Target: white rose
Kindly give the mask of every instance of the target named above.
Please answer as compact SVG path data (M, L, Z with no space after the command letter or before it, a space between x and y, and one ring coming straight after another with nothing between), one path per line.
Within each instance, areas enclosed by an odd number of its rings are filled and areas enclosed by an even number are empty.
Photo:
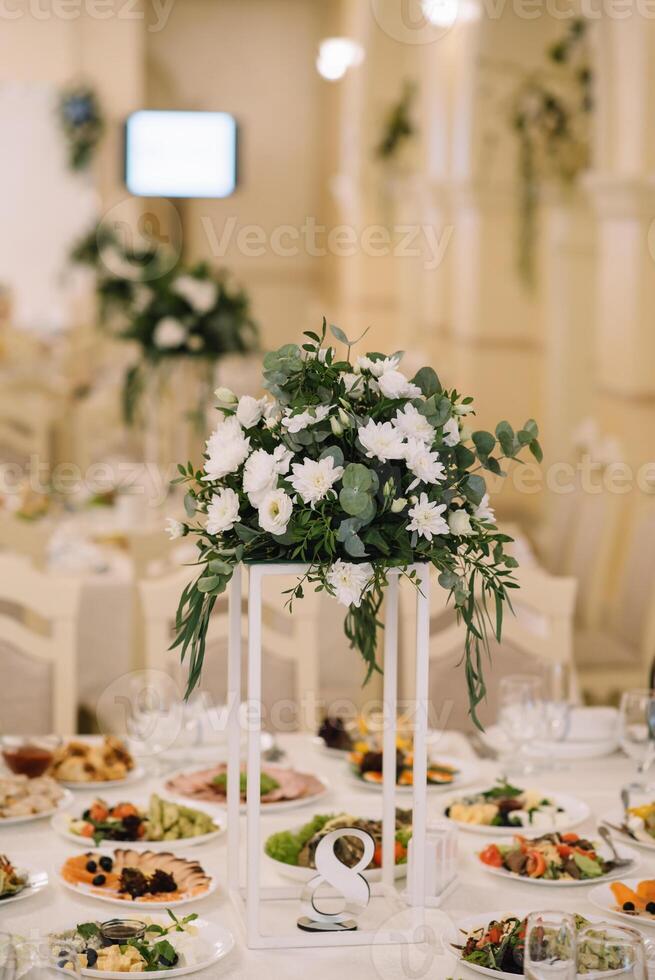
M248 395L240 397L236 412L236 416L242 426L246 429L253 428L262 418L265 399L260 400Z
M184 536L186 528L184 524L173 518L166 518L165 531L171 540L175 540Z
M209 279L201 279L188 275L181 275L173 283L172 290L182 297L198 313L203 314L207 313L215 306L218 295L218 288L215 282Z
M235 523L239 522L239 501L237 493L229 488L222 488L210 502L207 508L207 516L206 527L209 534L216 535L232 529Z
M394 500L390 508L392 513L397 514L401 512L406 507L408 502L406 498L401 497Z
M245 437L243 430L235 416L224 417L206 443L205 480L217 480L238 469L248 456L250 451L250 439Z
M474 533L470 521L470 517L467 511L462 509L458 509L448 513L448 525L451 533L460 536L466 536Z
M243 480L243 489L248 495L251 504L255 507L261 506L264 497L276 488L278 475L288 473L292 453L283 446L279 444L271 455L264 450L255 450L249 457L244 467Z
M214 394L218 402L221 404L229 406L236 404L238 400L234 392L230 389L226 387L219 387L215 390Z
M173 317L163 317L157 324L153 333L153 342L155 346L161 349L170 349L179 347L185 342L187 335L186 329L180 321Z
M283 535L286 531L293 509L293 503L290 496L280 489L269 492L264 498L258 510L259 523L263 530L276 536Z

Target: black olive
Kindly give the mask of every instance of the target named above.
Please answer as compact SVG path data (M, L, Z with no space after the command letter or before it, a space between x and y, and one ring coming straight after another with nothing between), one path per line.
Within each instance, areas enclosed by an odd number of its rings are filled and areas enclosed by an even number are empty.
M179 962L179 957L176 952L172 959L167 958L163 955L159 957L159 962L162 966L167 967L173 967Z
M650 913L651 914L655 914L655 902L650 901L652 902L647 903L646 907L646 911Z
M66 950L60 950L58 956L61 958L65 958L69 955L68 954Z
M95 886L103 886L106 882L106 876L103 874L98 874L93 878L92 883Z
M66 969L67 965L68 967L70 962L68 958L65 959L60 959L57 964L58 968L61 969Z
M83 812L82 816L83 820L88 821L90 818L90 811L91 810L87 809Z
M99 860L99 864L102 870L106 872L110 872L113 867L113 861L111 857L107 856L102 856Z
M94 860L89 860L86 865L86 870L91 873L95 873L97 869L97 864Z
M86 950L87 966L90 967L94 966L98 958L98 954L96 950L92 948L89 948Z
M634 903L628 901L628 902L623 903L622 908L622 910L627 912L631 912L635 911L635 907Z

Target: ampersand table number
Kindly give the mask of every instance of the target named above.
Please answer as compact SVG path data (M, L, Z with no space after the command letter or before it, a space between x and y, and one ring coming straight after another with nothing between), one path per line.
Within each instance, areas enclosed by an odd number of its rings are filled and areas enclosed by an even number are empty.
M329 833L322 839L316 848L314 857L317 873L306 885L301 896L301 910L303 914L298 921L298 927L308 932L343 931L352 931L357 929L356 915L368 905L370 898L370 886L361 873L367 868L374 856L375 844L373 837L367 832L357 828L340 828ZM342 837L356 838L363 842L363 855L353 867L349 867L340 860L335 852L335 844ZM317 891L322 884L328 884L344 899L345 905L340 911L332 912L322 911L317 904Z

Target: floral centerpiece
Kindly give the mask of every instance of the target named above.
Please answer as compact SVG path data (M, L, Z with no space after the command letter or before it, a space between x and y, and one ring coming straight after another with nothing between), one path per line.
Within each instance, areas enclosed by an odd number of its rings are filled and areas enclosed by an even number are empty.
M68 156L70 169L81 172L90 166L96 148L105 129L105 125L99 100L95 91L87 85L78 85L65 90L60 96L58 108L59 119L68 145Z
M366 661L367 677L378 668L376 657L379 616L389 569L400 569L411 578L410 564L428 561L439 570L439 584L449 591L466 626L465 665L472 715L486 692L481 664L489 623L499 638L504 606L516 584L511 575L517 561L503 550L508 538L496 529L482 471L500 475L502 458L514 459L525 446L540 460L537 426L531 419L516 433L507 421L498 424L495 434L480 430L469 433L465 418L473 412L472 399L443 388L434 370L425 366L410 381L399 369L401 354L370 353L351 359L352 342L335 326L331 333L348 348L343 359L325 344L325 320L321 334L306 332L306 343L286 345L264 357L264 382L273 399L234 396L229 389L217 389L220 421L207 442L203 469L180 465L178 483L186 484L186 522L169 521L170 536L196 535L202 571L183 593L177 615L177 645L190 661L188 691L198 683L202 668L208 622L215 600L227 587L237 562L295 561L310 565L307 573L290 592L289 605L301 598L307 581L332 595L347 608L344 632Z

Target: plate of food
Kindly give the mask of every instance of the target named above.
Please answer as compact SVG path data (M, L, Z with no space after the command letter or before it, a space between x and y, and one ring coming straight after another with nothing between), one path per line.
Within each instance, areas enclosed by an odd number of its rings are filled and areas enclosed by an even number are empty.
M177 846L202 844L214 839L224 832L224 827L205 811L162 799L153 793L147 803L127 801L111 804L98 798L76 815L69 813L58 813L51 820L52 827L64 838L77 844L88 847L90 840L98 847L118 841L130 843L134 849L141 848L159 849L169 847L174 840Z
M197 861L179 857L169 852L128 849L115 850L91 851L68 858L59 871L60 879L65 886L81 895L124 906L159 908L182 905L205 897L217 889L217 880L207 873Z
M606 823L617 837L624 841L628 841L640 847L647 849L655 849L655 801L637 806L631 807L625 812L619 807L599 818L599 824Z
M589 901L596 907L605 913L609 913L631 921L633 925L655 926L655 880L632 878L623 878L608 884L604 883L591 890L588 895Z
M22 775L0 775L0 826L19 824L52 816L56 812L65 808L71 804L74 795L68 790L63 788L49 776L43 776L31 779Z
M445 816L463 830L486 835L512 836L518 831L525 836L536 836L547 831L567 831L580 824L590 816L590 809L586 803L569 795L516 787L500 779L493 787L449 800L443 811Z
M112 919L104 922L94 919L50 933L47 939L55 953L60 945L72 946L76 950L81 975L102 980L122 980L126 973L164 973L170 978L182 976L208 968L230 953L234 946L234 937L228 930L217 924L198 917L195 913L185 916L176 916L173 911L167 909L167 916L144 916L140 919ZM61 965L65 969L65 959Z
M478 768L474 763L445 756L435 759L428 759L427 776L428 789L447 788L453 785L474 782L478 775ZM383 782L383 752L375 749L362 751L354 751L347 755L351 773L357 783L367 789L382 790ZM413 792L413 753L397 747L396 754L396 789L401 792Z
M275 811L289 809L314 803L328 791L328 783L323 778L286 767L271 765L264 765L261 770L260 785L262 810ZM208 769L192 772L178 772L167 779L165 786L167 791L181 797L218 804L224 807L227 802L227 765L219 764ZM240 779L241 807L245 810L247 783L246 773L242 770Z
M355 744L352 732L353 725L348 725L340 716L328 717L324 719L319 728L317 734L312 740L313 744L320 750L333 757L344 757L353 749Z
M142 767L136 765L133 757L122 740L113 736L70 739L55 750L49 774L63 785L72 789L99 790L115 787L120 787L143 778L144 774Z
M323 837L332 831L346 827L355 827L370 833L376 844L373 860L367 869L362 872L369 882L381 881L382 853L382 821L354 816L346 813L316 815L304 825L270 835L265 842L264 851L271 864L282 874L299 881L307 881L316 873L314 859L315 850ZM411 811L396 809L395 851L395 878L403 877L407 870L407 846L412 832ZM353 867L361 858L364 844L357 838L342 837L337 843L335 852L340 861L348 867Z
M25 869L21 869L14 866L7 856L0 854L0 906L30 897L48 885L48 876L45 871L31 872Z
M605 842L591 841L574 833L559 833L555 832L535 838L517 836L512 844L491 843L479 853L478 857L485 870L502 877L520 880L531 884L555 887L560 886L581 886L618 877L635 869L639 863L636 851L623 847L617 848L618 862Z
M503 980L512 980L517 976L523 976L523 956L527 916L532 910L521 909L510 913L506 911L480 913L458 920L444 936L445 948L459 963L477 973ZM621 972L620 963L608 964L605 958L601 961L594 945L581 943L578 947L578 977L591 974L596 977L614 976ZM587 917L574 913L577 932L600 921L597 917Z

